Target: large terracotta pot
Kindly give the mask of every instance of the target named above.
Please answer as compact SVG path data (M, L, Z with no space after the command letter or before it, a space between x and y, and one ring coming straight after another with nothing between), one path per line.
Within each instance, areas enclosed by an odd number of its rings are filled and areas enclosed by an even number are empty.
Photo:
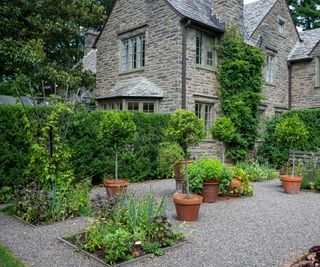
M216 201L218 197L219 191L219 186L220 182L216 181L208 181L204 182L202 191L203 201L205 203L212 203Z
M129 183L127 179L108 179L104 180L104 185L106 189L108 197L114 197L119 194L125 193L127 189L127 187Z
M231 180L229 188L229 193L233 194L231 195L240 196L241 194L241 188L240 188L242 183L241 179L238 177L236 176Z
M302 178L301 176L281 175L281 179L283 187L285 193L290 194L298 194L300 190Z
M178 195L174 195L173 199L175 204L177 215L177 220L182 221L194 221L198 219L198 217L200 206L203 200L203 197L198 195L190 194L190 199L187 199L185 194L176 194Z

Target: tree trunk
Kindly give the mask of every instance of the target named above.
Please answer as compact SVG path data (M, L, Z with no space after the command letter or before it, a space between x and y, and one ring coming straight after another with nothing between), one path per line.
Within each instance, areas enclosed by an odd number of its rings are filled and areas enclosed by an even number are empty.
M292 176L294 176L295 172L295 150L293 150L293 161L292 172Z
M115 179L118 179L118 147L116 143L115 146Z

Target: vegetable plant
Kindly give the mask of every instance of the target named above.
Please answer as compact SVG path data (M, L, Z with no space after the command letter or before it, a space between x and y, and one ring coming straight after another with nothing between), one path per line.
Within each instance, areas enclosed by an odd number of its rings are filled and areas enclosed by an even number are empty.
M300 119L298 115L295 115L291 117L287 117L281 120L276 124L275 133L276 138L278 143L281 144L285 144L289 146L292 151L293 149L293 159L292 176L294 176L295 172L295 151L297 147L307 139L308 135L308 131L306 127L302 121Z
M100 127L102 138L105 138L110 145L114 145L115 157L115 179L118 179L118 160L119 146L123 145L134 136L136 130L136 126L133 120L133 114L125 112L119 112L111 111L103 114L100 122Z
M168 139L174 142L177 142L183 150L186 164L186 198L190 200L190 194L188 174L188 148L193 146L197 146L206 136L204 121L198 118L193 112L180 109L175 111L175 113L171 115L168 128L166 132Z

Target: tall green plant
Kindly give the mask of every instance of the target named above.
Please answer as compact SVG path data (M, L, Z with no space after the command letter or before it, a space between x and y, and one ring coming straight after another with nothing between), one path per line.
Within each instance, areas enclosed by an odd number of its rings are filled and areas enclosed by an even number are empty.
M243 36L234 25L226 30L222 44L218 49L221 60L218 76L220 84L219 90L221 102L222 113L230 119L235 126L236 132L231 139L225 142L228 156L235 160L243 159L248 150L253 146L258 132L258 106L261 100L262 84L262 68L264 64L264 58L260 49L244 43Z
M115 157L115 179L118 179L118 160L119 146L123 145L134 136L136 130L136 126L133 120L133 114L129 113L117 112L112 111L105 114L101 117L100 127L103 138L105 138L110 145L114 145Z
M308 136L308 131L305 125L304 124L297 115L295 115L291 117L287 117L279 121L276 126L275 131L276 138L278 142L279 143L283 143L288 145L293 151L293 161L292 176L294 176L295 170L295 150L299 145L301 143L305 142Z
M188 176L188 148L199 145L199 144L206 136L204 122L196 116L193 112L179 109L175 113L171 115L169 126L166 133L168 138L172 141L178 143L182 149L184 153L186 164L186 184L187 198L190 198L190 194Z

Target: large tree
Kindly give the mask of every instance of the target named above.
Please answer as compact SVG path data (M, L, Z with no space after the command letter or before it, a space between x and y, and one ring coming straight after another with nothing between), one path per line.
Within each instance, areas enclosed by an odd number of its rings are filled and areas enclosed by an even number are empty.
M2 0L0 6L0 93L14 94L17 87L21 93L27 93L26 88L30 86L39 92L42 87L47 87L51 86L74 88L81 86L84 82L92 81L92 75L84 71L80 63L83 56L84 34L85 30L90 27L100 27L105 19L105 7L98 0Z
M320 0L287 0L288 3L291 11L293 15L296 25L304 29L304 30L308 30L320 27Z

